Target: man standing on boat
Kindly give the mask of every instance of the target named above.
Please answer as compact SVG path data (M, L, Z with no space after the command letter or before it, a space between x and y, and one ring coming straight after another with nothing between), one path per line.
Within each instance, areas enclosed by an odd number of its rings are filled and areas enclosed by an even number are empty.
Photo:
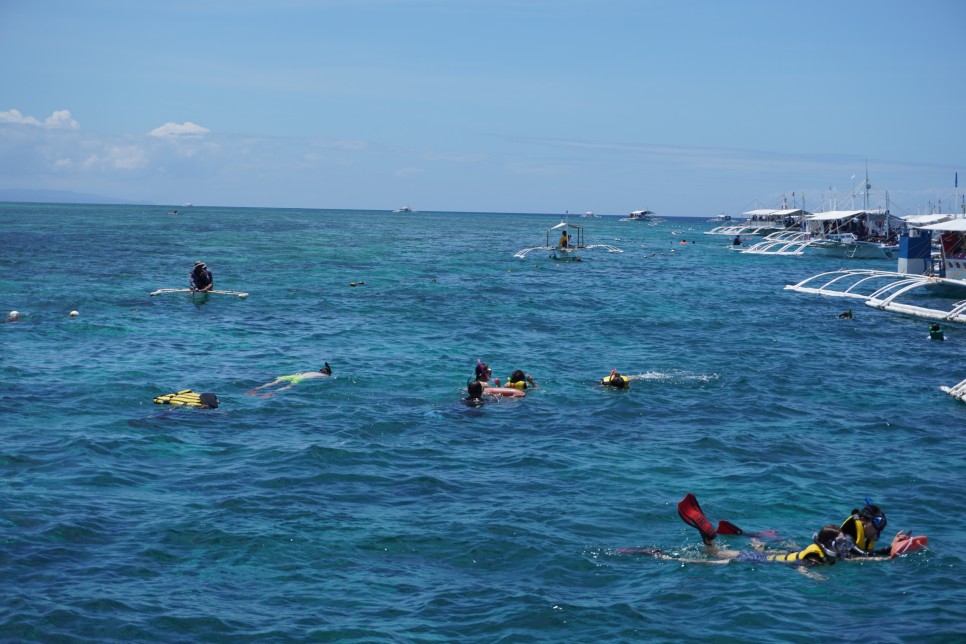
M206 264L201 261L197 261L189 275L190 289L205 292L213 290L213 276L211 271L207 269Z

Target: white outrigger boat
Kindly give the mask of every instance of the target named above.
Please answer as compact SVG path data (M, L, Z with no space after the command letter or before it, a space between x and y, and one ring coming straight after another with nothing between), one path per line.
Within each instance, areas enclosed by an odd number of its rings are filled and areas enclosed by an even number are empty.
M891 215L887 210L851 210L847 211L830 211L804 215L801 220L801 230L788 230L767 235L763 240L741 251L750 254L785 255L801 255L806 253L853 259L891 259L896 257L899 249L897 236L900 228L907 225L902 218Z
M758 209L741 213L746 219L739 222L733 222L720 226L716 226L704 234L734 236L738 235L753 236L764 236L774 233L779 233L791 229L799 223L803 216L808 215L806 211L796 208L790 209L785 208L781 209Z
M645 221L657 223L658 222L664 221L663 218L653 216L655 213L649 210L636 210L629 213L627 217L622 218L618 221Z
M515 253L514 257L523 259L530 253L536 251L542 251L549 252L550 259L570 261L581 261L578 251L595 249L600 248L612 253L623 253L622 249L606 244L585 244L583 226L572 224L565 222L561 222L547 229L546 234L546 244L542 246L537 246L525 248ZM560 231L569 231L574 230L575 235L567 233L568 239L566 246L559 244L553 245L552 238Z
M915 228L916 235L904 235L900 237L898 268L897 272L857 269L832 271L813 276L796 284L785 286L786 290L859 300L868 306L882 310L933 320L966 324L966 278L966 218L951 219L951 215L938 215L948 220ZM939 232L939 256L935 259L932 254L932 235ZM951 305L939 306L950 299L955 300ZM919 297L909 302L914 295Z
M193 300L198 301L206 299L210 294L221 295L231 295L243 299L247 298L249 294L246 292L242 292L219 290L202 291L197 289L187 288L179 289L159 289L150 293L150 296L154 296L166 294L188 294Z
M951 396L961 401L966 402L966 379L951 387L941 386L940 389Z

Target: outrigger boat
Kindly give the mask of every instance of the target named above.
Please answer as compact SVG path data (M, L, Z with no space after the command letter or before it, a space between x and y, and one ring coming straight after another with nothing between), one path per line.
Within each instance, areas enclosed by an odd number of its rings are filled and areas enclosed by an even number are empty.
M873 308L932 320L966 324L966 295L966 219L960 218L914 228L916 234L900 236L898 268L896 272L856 269L825 272L784 288L798 292L856 299ZM932 235L935 231L939 236L939 256L935 259L932 254ZM919 296L915 301L897 301L913 293ZM949 306L948 299L956 300Z
M720 235L733 236L737 235L756 236L766 236L773 233L780 233L795 227L808 212L797 208L785 209L757 209L742 213L747 219L737 223L733 221L728 224L715 227L704 233L711 235Z
M585 244L583 226L572 224L565 222L560 223L547 229L546 234L546 245L526 248L515 253L514 257L523 259L530 253L536 251L549 251L549 257L556 260L581 261L578 251L601 248L612 253L623 253L622 249L607 244ZM566 245L552 244L552 238L560 231L568 231L573 229L575 235L568 234L568 241Z
M620 221L642 221L659 222L664 220L662 218L654 217L655 212L648 210L637 210L630 212L628 216L619 220Z
M801 230L789 230L768 234L765 239L740 252L751 254L784 255L801 255L806 253L853 259L891 259L896 257L898 252L897 234L902 226L906 225L903 219L892 215L886 210L854 210L850 211L830 211L804 215L801 220Z
M185 288L179 289L159 289L150 293L151 297L164 294L188 294L193 300L198 301L206 299L210 294L221 295L231 295L236 296L240 299L244 299L248 297L248 293L242 292L219 290L202 291L197 289Z

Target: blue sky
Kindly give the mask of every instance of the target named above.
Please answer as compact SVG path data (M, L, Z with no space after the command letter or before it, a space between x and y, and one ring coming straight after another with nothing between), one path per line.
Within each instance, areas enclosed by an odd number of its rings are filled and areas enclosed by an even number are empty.
M840 208L867 168L879 201L887 190L892 209L909 213L952 204L955 172L966 171L963 152L966 3L959 0L814 2L673 0L172 0L1 0L0 13L0 189L67 190L159 204L388 209L407 204L418 210L623 213L644 207L669 216L709 216L780 204L783 196L816 211L834 194Z

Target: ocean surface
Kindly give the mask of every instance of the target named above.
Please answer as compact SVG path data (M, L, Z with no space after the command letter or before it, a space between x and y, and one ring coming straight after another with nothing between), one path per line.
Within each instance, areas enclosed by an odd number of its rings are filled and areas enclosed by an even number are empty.
M966 378L966 328L947 326L945 343L928 340L928 322L853 305L854 319L842 321L843 301L788 292L783 287L821 271L847 267L895 269L895 262L741 255L701 217L640 224L611 217L569 219L585 227L586 242L616 245L626 252L585 251L583 262L555 263L541 251L517 260L514 251L541 243L560 215L438 213L236 208L120 206L1 204L0 211L0 313L18 310L20 322L0 322L0 641L339 642L947 642L966 638L966 487L966 407L937 389ZM692 491L711 520L727 519L747 530L779 529L777 548L807 545L821 525L841 522L868 497L888 514L887 535L903 529L930 536L930 548L890 562L847 562L802 573L782 565L684 563L618 552L623 548L660 548L679 557L705 557L698 533L677 517L676 503ZM502 378L522 368L540 385L523 398L469 408L461 403L478 358ZM219 289L249 292L247 299L214 295L199 303L184 294L148 295L158 288L184 288L195 260L206 261ZM155 405L153 397L188 388L219 395L216 411ZM245 393L282 375L319 369L326 360L334 372L265 398ZM613 369L634 377L629 391L605 390L596 383ZM730 548L749 548L748 537L721 537Z

